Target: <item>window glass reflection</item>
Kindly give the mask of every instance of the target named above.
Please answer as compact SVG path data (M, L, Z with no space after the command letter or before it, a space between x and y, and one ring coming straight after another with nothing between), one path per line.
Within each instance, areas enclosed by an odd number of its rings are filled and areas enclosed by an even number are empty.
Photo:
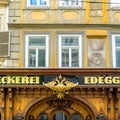
M67 116L62 112L57 112L54 116L53 120L67 120Z
M39 120L48 120L48 115L45 114L41 114L39 118Z
M75 114L73 115L71 120L82 120L82 119L79 114Z

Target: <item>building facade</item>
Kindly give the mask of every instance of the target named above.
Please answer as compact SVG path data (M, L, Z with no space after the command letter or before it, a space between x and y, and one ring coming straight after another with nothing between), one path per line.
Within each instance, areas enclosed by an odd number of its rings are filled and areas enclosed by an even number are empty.
M0 97L0 116L1 120L75 120L120 120L120 69L119 71L120 63L120 2L116 0L46 0L0 0L0 49Z

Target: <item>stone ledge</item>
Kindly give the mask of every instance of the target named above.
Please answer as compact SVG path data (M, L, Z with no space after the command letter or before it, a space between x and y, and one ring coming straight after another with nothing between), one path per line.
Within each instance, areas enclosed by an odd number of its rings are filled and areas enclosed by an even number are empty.
M0 0L0 5L8 5L9 4L9 0Z

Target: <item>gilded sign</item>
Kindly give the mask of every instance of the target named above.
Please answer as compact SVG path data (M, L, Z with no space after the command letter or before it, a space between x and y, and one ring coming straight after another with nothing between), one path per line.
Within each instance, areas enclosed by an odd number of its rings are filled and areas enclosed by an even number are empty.
M95 77L96 76L91 76L89 77L84 77L84 84L86 85L91 84L95 85L94 84L102 85L100 84L108 85L106 84L111 85L113 84L120 85L120 77L118 76L113 76L115 77L110 76L106 76L106 77L101 76Z
M0 79L0 85L26 85L24 84L29 85L35 85L40 84L40 77L36 76L1 76Z
M6 86L9 85L42 85L42 82L45 82L46 83L51 81L57 77L54 75L50 75L49 77L49 75L33 76L13 76L7 75L9 76L0 76L0 85ZM78 84L82 86L83 85L120 85L120 76L75 76L77 75L73 76L68 75L66 76L62 76L65 77L70 81L74 83L78 82Z

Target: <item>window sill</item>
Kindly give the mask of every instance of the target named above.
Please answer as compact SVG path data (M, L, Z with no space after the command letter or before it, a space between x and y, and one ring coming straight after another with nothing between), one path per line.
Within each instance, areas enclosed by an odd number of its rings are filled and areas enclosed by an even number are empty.
M111 9L114 11L120 11L120 6L118 7L112 7Z
M50 9L49 6L29 6L26 8L31 9Z

